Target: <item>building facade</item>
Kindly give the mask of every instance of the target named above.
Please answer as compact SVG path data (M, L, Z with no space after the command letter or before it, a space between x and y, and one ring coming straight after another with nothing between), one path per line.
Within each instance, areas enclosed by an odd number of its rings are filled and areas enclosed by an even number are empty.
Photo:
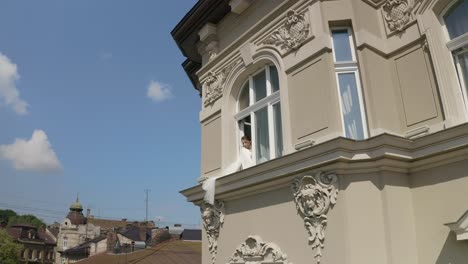
M70 211L64 220L60 225L60 230L57 236L56 260L56 264L64 264L73 263L89 256L89 251L81 254L73 254L78 251L72 251L67 254L67 250L77 247L100 236L100 227L92 224L88 223L86 218L83 214L83 208L78 198L70 207Z
M203 263L386 263L391 264L466 263L468 259L468 153L468 0L257 0L199 0L174 29L171 34L187 59L182 65L201 96L200 120L202 137L201 174L194 186L181 192L188 200L201 208L203 223ZM243 136L251 139L252 166L238 165L245 151L240 143ZM204 202L205 190L214 191L214 204ZM201 184L215 178L214 189Z
M21 264L32 264L38 263L51 264L55 262L54 255L54 248L56 245L55 241L52 236L48 234L45 230L40 230L33 226L25 224L16 224L6 228L7 233L13 238L15 242L23 246L23 250L21 251L19 259Z

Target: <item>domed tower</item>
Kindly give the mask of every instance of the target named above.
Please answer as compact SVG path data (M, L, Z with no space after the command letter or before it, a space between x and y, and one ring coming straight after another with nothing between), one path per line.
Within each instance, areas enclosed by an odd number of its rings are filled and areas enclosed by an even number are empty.
M86 224L86 219L82 212L83 210L83 208L80 202L78 196L76 200L70 207L70 211L67 216L67 217L72 225L81 225Z

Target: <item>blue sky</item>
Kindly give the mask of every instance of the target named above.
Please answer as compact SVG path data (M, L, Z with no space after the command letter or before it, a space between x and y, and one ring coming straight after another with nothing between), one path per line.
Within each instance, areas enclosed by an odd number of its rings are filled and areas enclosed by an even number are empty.
M162 217L163 222L196 225L200 224L198 208L187 202L178 192L195 184L200 171L200 130L198 118L201 101L180 65L185 60L169 33L187 11L195 4L195 0L162 1L150 0L82 0L78 1L48 0L41 1L3 0L0 12L0 166L0 208L11 207L21 213L32 212L49 222L62 220L78 192L84 208L91 208L93 215L116 218L141 219L145 218L144 189L151 189L149 197L149 218Z

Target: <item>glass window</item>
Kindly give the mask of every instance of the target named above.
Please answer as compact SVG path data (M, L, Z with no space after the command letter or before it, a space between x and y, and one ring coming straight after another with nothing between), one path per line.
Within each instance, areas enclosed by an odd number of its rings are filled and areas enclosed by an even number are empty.
M276 148L276 157L278 157L282 156L283 152L283 143L282 128L281 123L282 125L281 111L280 102L279 102L274 105L273 106L274 115L275 133L275 143L277 147Z
M265 71L262 71L262 72L253 77L253 84L254 90L255 102L257 102L266 97L267 93L266 76L266 75Z
M239 96L239 111L236 116L240 133L239 136L248 136L251 140L250 156L254 159L251 164L256 164L270 160L281 156L283 151L283 147L281 119L281 113L279 79L278 71L276 67L272 65L266 65L261 71L249 77L247 83L243 86ZM245 152L242 148L240 153Z
M239 99L239 110L240 110L244 109L250 105L249 90L249 86L247 82L242 89Z
M340 98L340 104L342 115L342 120L344 135L345 137L357 140L364 140L367 136L366 123L361 88L359 84L359 69L358 65L352 44L352 34L351 28L342 28L338 29L332 29L333 50L335 59L335 70ZM338 63L344 61L348 62L346 64Z
M464 76L463 80L460 80L464 82L464 87L468 87L468 50L465 50L456 55L456 60L459 68L460 74L460 75Z
M332 32L333 48L335 56L335 61L338 62L342 62L353 61L352 51L351 47L350 38L348 31L348 29L340 29L336 30L333 30Z
M256 123L256 137L257 142L256 147L256 152L257 162L264 162L270 159L269 135L268 118L268 113L267 108L263 108L255 113Z
M342 115L344 120L345 136L349 138L360 140L364 139L364 135L362 118L362 114L360 108L359 97L358 93L355 73L339 73L338 76L339 87L340 91Z
M455 2L443 16L448 34L450 39L447 44L447 46L452 53L458 74L459 81L464 97L466 106L468 111L468 0L461 0Z
M468 1L462 0L454 4L444 16L444 19L446 24L447 30L451 39L458 37L468 32Z
M279 90L279 80L278 73L276 67L272 66L269 67L270 71L270 80L272 92L275 92Z

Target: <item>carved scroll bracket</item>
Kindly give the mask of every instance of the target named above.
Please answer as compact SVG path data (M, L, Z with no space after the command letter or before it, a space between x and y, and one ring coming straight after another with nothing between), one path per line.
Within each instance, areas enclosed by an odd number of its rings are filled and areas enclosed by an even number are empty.
M205 230L207 235L209 250L211 254L212 263L214 264L216 260L217 248L217 241L219 236L220 230L224 222L224 203L220 201L216 200L214 205L206 203L202 203L200 207L203 224Z
M288 264L287 259L287 255L283 253L277 245L273 243L267 243L262 240L259 236L249 236L235 251L229 260L228 264L233 264L237 263L248 264Z
M336 202L338 191L338 177L334 174L327 174L320 172L313 176L308 175L306 176L297 177L292 184L292 189L296 205L298 212L303 218L305 226L309 234L309 242L316 251L315 257L319 263L322 255L322 250L324 247L325 231L327 224L327 214L329 210Z

